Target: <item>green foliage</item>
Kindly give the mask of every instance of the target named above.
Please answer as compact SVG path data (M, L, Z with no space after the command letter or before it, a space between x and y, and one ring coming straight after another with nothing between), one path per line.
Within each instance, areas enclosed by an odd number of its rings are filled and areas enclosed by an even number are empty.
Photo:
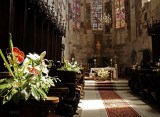
M0 97L4 100L2 100L4 105L6 103L11 100L12 100L16 103L18 103L20 99L23 99L28 100L31 96L37 100L39 100L38 101L42 99L45 100L47 97L46 93L48 93L48 91L51 86L55 86L55 84L54 84L58 79L54 77L48 76L48 72L47 66L43 58L45 57L46 52L42 52L41 55L29 53L26 57L25 59L23 58L19 58L17 59L15 55L14 55L12 39L12 35L10 33L10 41L9 39L11 54L10 54L7 55L8 61L6 59L1 50L0 48L0 54L4 62L5 66L8 70L11 75L11 77L9 78L5 78L0 80ZM16 60L18 60L20 60L19 59L25 60L20 63ZM16 55L19 56L19 54Z
M12 75L14 77L13 71L11 69L4 55L1 50L0 48L0 54L3 60L5 65L9 71Z
M77 73L81 73L81 71L79 70L83 69L81 65L76 63L78 62L77 61L73 62L70 63L69 61L65 60L65 59L64 57L64 62L65 66L64 64L64 70L69 71L75 71Z

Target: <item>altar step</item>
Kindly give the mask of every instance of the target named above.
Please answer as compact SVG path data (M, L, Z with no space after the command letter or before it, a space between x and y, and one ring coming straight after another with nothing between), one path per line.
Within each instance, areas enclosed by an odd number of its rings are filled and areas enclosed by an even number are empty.
M112 87L87 87L83 88L86 90L116 90Z
M128 87L86 87L83 89L88 90L130 90L130 88Z
M87 80L98 80L98 78L90 77L85 76L84 79ZM106 78L106 80L111 80L110 76L109 78Z
M100 84L91 83L85 83L85 85L84 89L87 90L130 90L129 85L128 87L128 82L112 81L108 82L108 80L104 81L95 81L95 80L93 81L98 83ZM89 80L87 81L89 82Z

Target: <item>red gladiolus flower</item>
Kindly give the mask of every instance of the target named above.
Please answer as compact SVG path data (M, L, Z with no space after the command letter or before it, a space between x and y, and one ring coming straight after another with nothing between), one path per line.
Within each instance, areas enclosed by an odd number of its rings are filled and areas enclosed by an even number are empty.
M33 67L34 68L29 67L26 69L30 70L28 71L35 75L38 75L39 71Z
M25 56L23 52L18 49L17 47L13 47L12 52L15 57L15 58L18 63L22 63L24 60L24 56Z
M129 66L133 68L133 64L132 64Z

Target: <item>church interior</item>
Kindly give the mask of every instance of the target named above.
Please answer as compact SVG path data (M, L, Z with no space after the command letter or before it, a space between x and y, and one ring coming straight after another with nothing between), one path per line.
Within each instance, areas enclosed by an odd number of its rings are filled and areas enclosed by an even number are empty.
M0 3L0 76L0 117L160 117L160 36L160 0L1 0Z

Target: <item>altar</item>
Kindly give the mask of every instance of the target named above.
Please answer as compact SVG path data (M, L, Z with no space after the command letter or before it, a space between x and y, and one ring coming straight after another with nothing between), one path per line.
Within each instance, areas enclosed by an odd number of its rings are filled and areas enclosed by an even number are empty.
M103 68L91 68L90 73L90 77L94 77L94 75L93 71L101 70L108 71L112 71L113 74L110 76L113 78L117 80L118 80L118 70L113 67L105 67Z

